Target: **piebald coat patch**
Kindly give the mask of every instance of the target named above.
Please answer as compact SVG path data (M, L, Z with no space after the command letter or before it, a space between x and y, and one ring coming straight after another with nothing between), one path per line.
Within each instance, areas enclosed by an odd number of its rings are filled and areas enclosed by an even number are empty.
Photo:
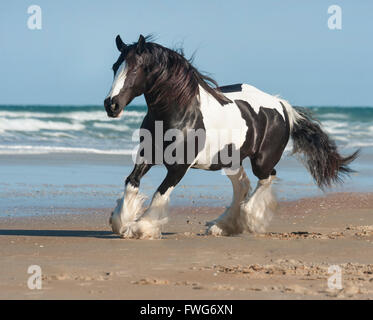
M282 115L285 121L284 111L279 99L277 97L264 92L253 86L246 84L241 84L241 91L226 92L225 95L233 101L236 100L242 100L248 102L255 112L259 114L260 107L270 108L278 111Z

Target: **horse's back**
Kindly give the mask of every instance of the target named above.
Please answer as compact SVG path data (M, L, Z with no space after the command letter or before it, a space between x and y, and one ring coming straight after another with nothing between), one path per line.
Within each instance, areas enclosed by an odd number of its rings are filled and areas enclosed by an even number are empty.
M261 107L270 109L274 109L278 111L285 120L285 117L283 107L279 98L262 91L254 86L247 84L237 84L233 85L224 86L219 88L229 99L233 101L238 100L242 100L248 103L253 110L258 114Z

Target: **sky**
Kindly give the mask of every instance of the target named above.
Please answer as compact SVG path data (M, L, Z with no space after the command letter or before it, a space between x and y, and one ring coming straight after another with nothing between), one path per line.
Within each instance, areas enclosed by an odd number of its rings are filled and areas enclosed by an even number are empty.
M373 106L373 40L373 1L303 0L240 0L232 1L190 0L186 1L156 0L57 1L43 0L1 0L0 5L0 68L2 76L0 80L0 104L101 105L110 88L113 76L111 68L118 56L114 39L118 33L126 43L136 41L140 34L154 34L158 43L171 48L183 46L187 57L196 52L194 65L201 71L208 72L222 85L238 83L248 83L266 92L279 95L296 105L348 105ZM29 5L39 5L42 11L42 30L29 30L27 22L30 16L27 11ZM342 10L342 30L328 29L329 5L339 5ZM143 98L137 98L132 103L137 104L145 102Z

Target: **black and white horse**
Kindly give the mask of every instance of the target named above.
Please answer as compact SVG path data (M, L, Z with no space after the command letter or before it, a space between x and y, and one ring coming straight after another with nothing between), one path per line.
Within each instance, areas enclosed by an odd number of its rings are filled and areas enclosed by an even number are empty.
M152 239L161 237L161 226L167 222L168 203L171 192L190 168L209 170L225 169L233 187L233 199L229 208L217 219L208 223L207 233L215 235L235 235L245 231L254 232L263 232L268 224L276 207L276 201L271 190L271 185L276 175L276 167L291 136L295 151L304 154L305 163L317 184L322 188L331 186L335 182L339 182L342 175L352 172L347 165L357 157L358 152L343 158L338 152L335 144L304 109L291 106L287 101L263 92L247 84L239 84L220 87L210 78L200 73L181 53L164 47L141 36L137 43L126 45L118 35L115 42L121 54L113 66L114 80L109 94L104 103L108 116L116 118L122 114L124 108L137 96L144 94L148 107L148 111L142 122L141 129L146 130L153 138L156 134L156 123L162 123L161 131L165 136L171 130L179 132L170 139L152 139L150 156L144 156L147 150L139 150L137 160L132 172L126 179L123 198L119 199L110 219L113 232L124 238L148 238ZM172 145L183 154L172 161L162 161L167 170L167 175L156 191L148 208L144 211L143 206L144 197L139 193L140 180L156 162L157 156L166 152ZM251 193L250 183L242 166L242 161L246 158L250 158L253 173L259 179L255 191ZM222 161L234 153L238 156L238 161ZM216 132L224 132L224 139L217 139Z

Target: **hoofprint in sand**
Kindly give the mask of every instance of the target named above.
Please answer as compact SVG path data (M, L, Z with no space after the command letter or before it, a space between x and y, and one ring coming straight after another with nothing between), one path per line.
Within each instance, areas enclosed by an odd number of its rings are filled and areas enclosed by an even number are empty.
M344 193L280 204L279 212L275 214L272 224L266 233L258 235L246 234L230 237L205 236L205 222L218 217L224 208L171 208L170 221L160 240L135 240L121 239L110 231L106 223L111 209L85 209L83 213L75 214L74 209L64 208L66 214L35 217L0 219L0 299L78 299L191 299L290 299L294 298L321 299L337 298L373 299L373 194ZM29 265L39 265L42 272L42 290L30 290L26 284L30 276L27 272ZM341 271L342 289L328 288L328 280L333 274L328 273L330 266L338 266Z

